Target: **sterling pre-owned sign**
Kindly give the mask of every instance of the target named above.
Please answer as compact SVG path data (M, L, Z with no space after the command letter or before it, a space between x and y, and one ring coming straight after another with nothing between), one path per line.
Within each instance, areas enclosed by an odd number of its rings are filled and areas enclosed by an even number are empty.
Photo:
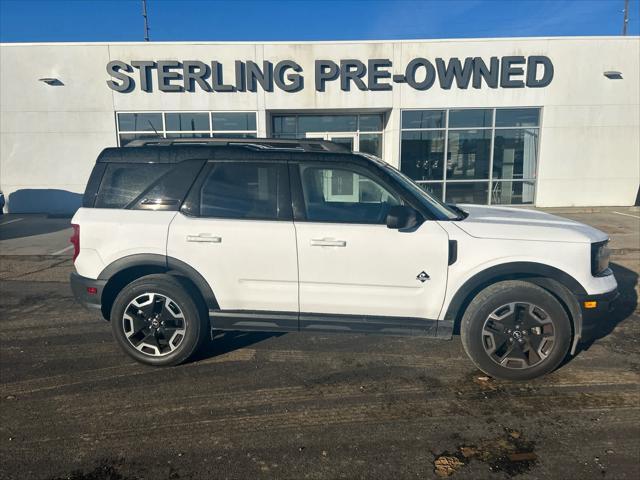
M448 59L436 58L432 61L426 58L415 58L405 66L404 73L392 74L392 61L388 59L370 59L365 62L353 59L315 61L314 87L317 92L324 92L328 83L338 82L342 91L349 91L353 87L363 91L380 91L391 90L394 84L404 83L417 90L428 90L436 85L443 89L455 87L460 89L489 87L494 88L536 88L548 86L553 79L554 69L551 60L545 56L504 56L491 58L487 61L481 57L453 58ZM145 92L151 92L156 88L162 92L192 92L198 89L208 92L256 92L258 87L270 93L276 88L286 92L296 92L306 88L303 68L293 60L284 60L276 62L264 61L261 65L252 61L235 61L233 65L224 65L217 61L205 62L194 60L136 60L127 62L115 60L107 63L107 72L112 77L106 84L113 90L124 93L133 91L136 87Z

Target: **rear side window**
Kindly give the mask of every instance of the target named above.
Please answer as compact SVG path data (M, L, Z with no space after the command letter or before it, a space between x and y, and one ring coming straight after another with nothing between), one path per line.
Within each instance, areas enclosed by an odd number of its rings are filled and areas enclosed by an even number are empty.
M285 163L243 162L219 162L211 163L204 180L199 187L194 189L185 203L186 213L213 218L266 220L292 220L287 168Z
M200 160L188 160L178 164L153 183L129 204L129 208L136 209L167 210L178 210L187 193L194 182L198 174L206 161Z
M94 206L98 208L118 208L164 210L177 210L204 163L200 160L189 160L177 164L141 163L110 163L106 166Z
M156 181L173 166L169 164L140 164L110 163L106 167L94 206L98 208L124 208L150 185Z

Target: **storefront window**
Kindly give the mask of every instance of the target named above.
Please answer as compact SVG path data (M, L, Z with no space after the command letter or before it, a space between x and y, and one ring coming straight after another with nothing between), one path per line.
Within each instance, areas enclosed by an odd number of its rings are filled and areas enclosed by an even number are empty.
M256 131L256 117L255 113L235 112L211 112L212 120L212 131Z
M118 122L121 131L126 131L135 132L146 131L163 130L162 114L158 113L120 113L118 116Z
M497 181L493 183L491 194L491 204L502 204L506 205L513 204L534 204L535 182L531 181Z
M327 140L343 145L348 149L374 155L381 158L383 150L383 134L385 118L383 114L366 114L358 115L354 114L340 115L304 115L292 114L288 115L273 115L272 120L272 136L276 138L290 138Z
M120 147L134 140L145 139L170 138L205 138L216 137L239 138L255 138L257 133L255 112L162 112L152 113L122 112L117 114L118 135Z
M168 113L165 115L166 125L166 129L170 131L197 131L210 130L209 118L209 114L205 113Z
M447 161L447 179L465 180L470 179L488 179L490 162L491 138L491 130L449 130Z
M512 179L535 178L535 172L537 155L538 139L538 128L526 128L524 129L502 129L496 130L495 137L493 168L493 178L500 179Z
M383 120L382 115L376 114L371 115L359 115L359 131L375 132L383 130Z
M448 203L461 203L482 204L486 204L489 184L488 182L447 182L445 201Z
M402 129L444 129L446 125L446 110L420 110L418 111L404 111L402 114Z
M432 182L428 183L424 183L420 186L432 196L437 199L441 200L443 195L443 182L437 182L435 183Z
M496 127L519 127L523 126L532 127L539 127L539 121L540 109L536 108L516 108L514 109L498 109L496 112Z
M415 180L432 195L449 202L510 205L511 204L534 204L537 166L540 108L507 108L495 109L408 110L402 112L401 170Z
M402 132L402 162L403 172L412 178L418 180L442 180L443 176L445 134L444 130L435 130L433 131L406 131Z
M382 134L377 134L361 133L359 137L359 151L364 153L368 153L376 156L382 158Z
M489 128L492 126L493 116L493 109L467 109L465 110L449 110L449 128L474 128L472 127Z

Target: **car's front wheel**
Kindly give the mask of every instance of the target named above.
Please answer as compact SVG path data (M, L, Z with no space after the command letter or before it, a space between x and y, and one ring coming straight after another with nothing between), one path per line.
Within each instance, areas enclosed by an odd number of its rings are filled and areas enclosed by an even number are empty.
M125 352L136 360L147 364L159 366L176 365L182 363L195 353L208 334L207 324L204 313L195 300L177 279L168 275L155 274L139 278L123 288L116 298L111 311L111 321L114 337Z
M462 342L466 352L479 369L494 377L510 380L526 380L541 376L554 370L564 359L569 349L571 337L571 326L567 313L559 301L550 293L537 285L523 281L503 281L491 285L479 292L469 305L463 316L460 329Z

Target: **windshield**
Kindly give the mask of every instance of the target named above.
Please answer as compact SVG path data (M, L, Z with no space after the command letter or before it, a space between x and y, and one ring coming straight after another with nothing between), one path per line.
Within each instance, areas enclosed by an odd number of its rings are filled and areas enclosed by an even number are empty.
M366 154L360 154L374 162L383 169L412 193L435 215L438 220L459 220L466 217L466 213L457 207L448 206L439 200L433 197L416 183L402 172L375 156Z

